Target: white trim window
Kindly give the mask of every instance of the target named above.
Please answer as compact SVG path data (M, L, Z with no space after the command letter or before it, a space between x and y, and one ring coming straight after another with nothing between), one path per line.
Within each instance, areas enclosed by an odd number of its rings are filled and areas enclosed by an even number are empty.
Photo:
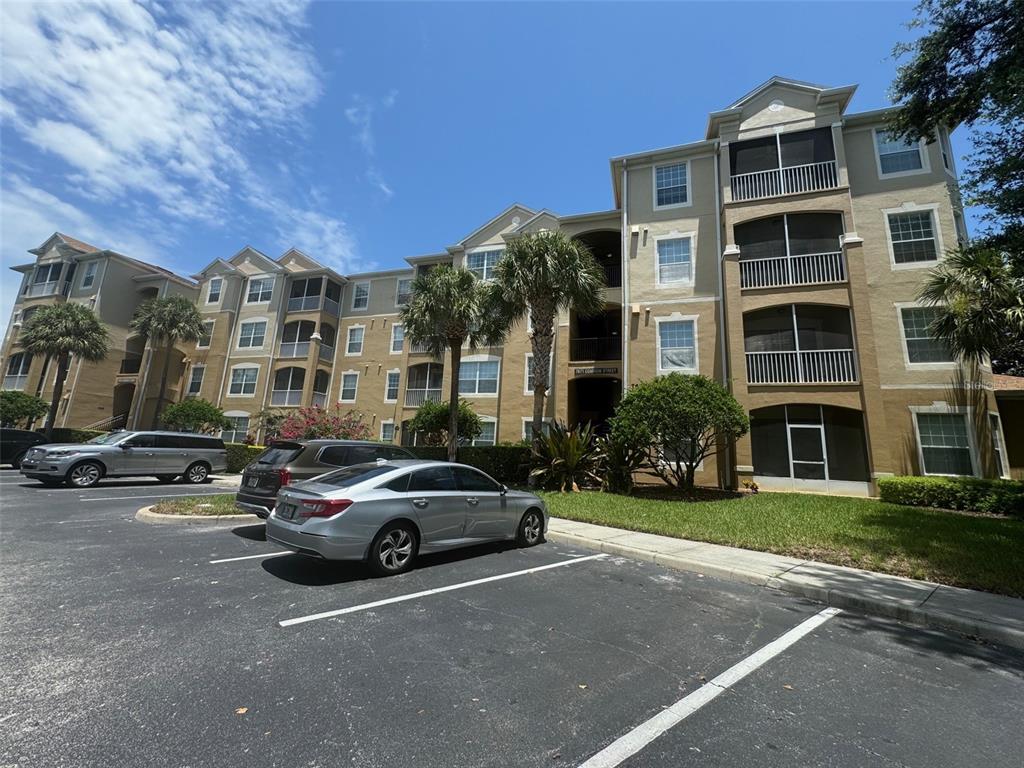
M385 402L397 402L399 394L401 373L399 369L393 369L386 372L385 393Z
M253 365L241 365L232 367L228 395L230 397L250 397L255 394L258 378L259 366Z
M205 365L195 365L191 368L189 383L186 392L186 396L191 397L197 397L201 392L205 371Z
M497 424L497 419L493 417L481 416L481 431L479 435L470 441L469 445L474 446L492 446L496 444Z
M247 304L262 303L269 303L272 297L274 278L272 277L249 278L246 301Z
M497 264L504 252L501 248L488 248L467 252L466 259L466 267L477 276L477 278L483 281L488 281L494 279L494 271Z
M402 354L404 343L404 325L396 323L391 326L390 354Z
M938 364L947 364L954 363L954 358L947 344L933 334L930 328L940 312L939 308L926 306L901 306L899 310L907 365Z
M365 326L359 325L349 326L347 333L346 356L356 356L361 355L363 351L365 331Z
M656 319L658 373L675 371L695 373L698 367L697 361L696 316L685 317L671 316L667 318Z
M356 371L349 370L342 373L339 397L339 402L351 403L355 402L357 398L359 373Z
M930 475L972 476L976 474L974 452L969 433L969 423L968 414L963 412L948 411L946 412L916 412L914 415L923 474Z
M923 140L907 141L892 134L884 129L875 128L874 133L874 143L878 173L880 178L888 178L930 172Z
M99 262L95 260L86 264L81 283L81 289L87 289L93 286L98 269Z
M395 306L399 307L407 305L411 299L412 291L413 278L399 278L396 282L396 295Z
M991 434L993 457L999 476L1003 478L1010 478L1010 469L1005 447L1005 443L999 413L989 411L989 423Z
M525 357L524 374L524 395L533 396L533 385L532 381L533 373L533 363L534 357L533 353L526 353ZM553 362L549 366L548 373L547 388L549 393L551 388L553 372ZM553 361L553 349L550 357Z
M250 418L248 414L242 413L227 412L224 417L231 423L230 428L221 431L221 439L226 443L239 443L244 442L248 435L250 423Z
M458 391L460 395L477 396L496 396L498 391L498 382L500 370L500 361L496 358L475 359L469 358L461 362L459 372Z
M656 260L656 286L665 286L687 284L693 284L693 250L694 238L692 234L680 235L674 234L655 238Z
M354 311L362 311L368 309L369 303L371 285L369 281L361 281L353 284L352 304L350 308Z
M387 420L382 420L380 424L380 441L387 443L393 443L395 438L396 433L394 420L389 419Z
M522 438L524 441L528 441L532 439L531 429L532 425L532 417L522 417ZM551 418L545 418L542 420L541 431L543 435L549 434L551 426Z
M24 390L27 384L29 370L31 366L32 356L29 352L18 352L11 355L8 359L8 363L3 380L2 387L3 390Z
M249 320L245 321L240 324L239 335L237 347L240 349L263 348L266 332L267 320L260 320Z
M654 166L652 171L654 191L654 209L658 210L681 207L690 205L689 186L689 161L685 162Z
M915 210L887 211L886 216L892 259L895 266L912 266L920 264L932 264L938 260L940 250L936 230L934 209L929 208Z
M217 277L210 280L208 286L206 304L215 304L219 303L221 298L223 281L222 278Z
M196 346L197 349L207 349L210 347L215 325L215 321L213 320L203 321L203 333L197 341Z

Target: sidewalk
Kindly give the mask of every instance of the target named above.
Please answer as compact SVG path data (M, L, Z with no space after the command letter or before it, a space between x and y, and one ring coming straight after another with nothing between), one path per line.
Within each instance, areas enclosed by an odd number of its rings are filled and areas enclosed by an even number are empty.
M548 540L586 547L691 572L772 588L837 607L894 618L902 621L945 628L1019 649L1024 649L1024 600L987 593L779 555L571 521L552 517L549 523Z
M210 480L211 484L218 487L231 488L236 489L240 486L241 478L241 474L233 474L229 475L225 474L219 475L211 475Z

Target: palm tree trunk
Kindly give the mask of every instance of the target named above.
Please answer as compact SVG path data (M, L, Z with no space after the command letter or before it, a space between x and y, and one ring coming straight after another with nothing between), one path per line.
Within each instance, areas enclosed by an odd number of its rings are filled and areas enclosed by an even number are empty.
M69 365L69 355L65 353L58 354L58 368L45 428L45 437L48 442L52 440L52 435L59 406L63 391L64 382Z
M551 330L553 320L545 324L547 332L539 331L535 317L534 334L531 343L533 355L533 380L531 384L533 392L533 407L531 429L531 441L537 450L542 433L545 402L548 381L550 377L551 346L553 342Z
M158 396L151 427L153 429L157 429L162 411L162 405L165 397L170 358L173 350L174 343L172 339L168 344L163 363Z
M459 382L459 372L461 361L461 342L455 342L450 345L451 357L451 370L448 439L447 452L448 462L456 462L457 454L459 398L458 386Z

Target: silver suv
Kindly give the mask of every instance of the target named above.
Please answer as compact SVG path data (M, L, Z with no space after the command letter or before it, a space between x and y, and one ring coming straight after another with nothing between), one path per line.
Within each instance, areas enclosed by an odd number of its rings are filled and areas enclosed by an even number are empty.
M41 481L45 485L57 485L64 482L73 487L86 488L94 486L104 477L155 476L162 482L171 482L180 476L187 483L202 483L207 481L210 474L226 470L227 456L223 441L219 438L200 434L158 431L119 431L109 433L80 444L47 444L31 448L22 460L20 470L26 477Z

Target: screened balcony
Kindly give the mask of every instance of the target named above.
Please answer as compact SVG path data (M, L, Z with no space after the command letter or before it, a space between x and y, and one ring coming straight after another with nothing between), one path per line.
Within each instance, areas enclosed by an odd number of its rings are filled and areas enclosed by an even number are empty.
M24 390L27 384L29 370L31 365L32 355L26 352L21 352L13 354L9 357L6 371L3 379L2 386L3 390Z
M405 406L410 407L417 407L427 401L440 401L442 393L443 365L436 363L422 363L417 365L410 366L408 370L408 382L406 391Z
M747 379L749 384L782 384L825 383L834 384L857 383L858 377L849 310L845 308L813 305L789 305L758 310L744 315L744 341L746 356Z
M271 394L271 406L297 406L301 404L305 373L304 369L296 367L290 367L279 370L275 373L273 388Z
M321 323L319 332L321 337L318 352L318 359L329 362L333 359L336 343L336 329L331 325L327 323Z
M287 308L287 312L315 311L323 307L324 311L334 316L339 316L341 288L340 284L321 277L295 279L291 285Z
M844 229L842 215L837 213L801 213L755 220L738 225L735 229L735 240L740 249L739 263L741 289L752 289L842 283L847 279L845 260L841 242Z
M779 134L729 144L731 175L732 201L740 201L825 190L838 187L838 174L831 128L826 128Z
M314 377L312 400L312 404L321 408L326 407L329 387L329 376L328 372L321 370L317 370Z
M305 320L286 323L283 329L282 340L280 345L279 356L283 358L303 358L308 357L310 349L311 339L316 327L314 321Z

